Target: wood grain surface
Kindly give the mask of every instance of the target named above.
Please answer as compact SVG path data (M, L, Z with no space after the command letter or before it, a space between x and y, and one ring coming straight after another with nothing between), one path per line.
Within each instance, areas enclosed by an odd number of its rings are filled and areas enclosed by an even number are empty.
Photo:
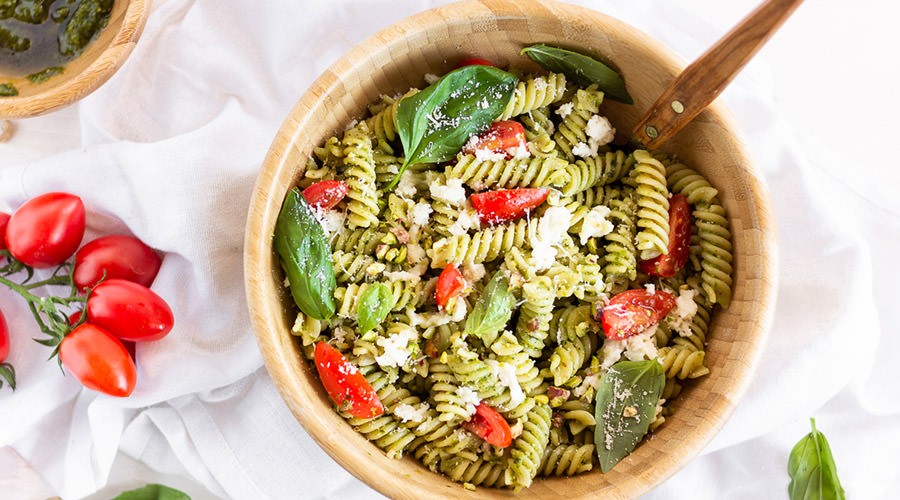
M255 186L247 223L244 260L247 296L252 320L267 369L295 417L327 453L358 478L391 498L632 498L648 491L690 461L722 427L750 383L764 346L774 307L777 272L775 233L768 196L727 112L714 103L671 140L664 150L677 153L683 161L703 173L718 190L731 221L735 254L735 284L732 305L715 316L709 337L707 363L712 374L687 385L683 395L672 404L675 412L663 427L606 475L597 471L570 478L537 479L529 490L516 494L511 491L480 487L473 493L422 466L413 459L393 460L354 431L336 412L290 332L295 313L272 247L273 227L286 193L300 178L312 148L365 114L366 106L383 94L394 95L424 84L424 73L442 74L465 56L486 57L499 65L538 69L518 54L522 47L538 42L576 49L602 58L621 71L636 104L629 106L607 100L602 109L620 131L629 131L684 66L667 49L630 26L598 12L551 1L482 0L453 4L419 14L381 31L349 52L318 78L290 112L270 148Z

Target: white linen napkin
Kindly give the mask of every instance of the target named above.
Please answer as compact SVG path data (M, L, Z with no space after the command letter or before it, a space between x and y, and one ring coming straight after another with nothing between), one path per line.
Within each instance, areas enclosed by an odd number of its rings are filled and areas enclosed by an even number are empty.
M139 383L131 398L116 399L90 392L45 360L47 350L28 339L39 334L23 302L0 290L0 303L14 336L12 359L20 375L17 392L0 391L0 447L10 445L65 499L103 495L163 478L181 478L196 498L370 498L378 495L334 463L309 437L287 410L263 367L246 311L241 262L246 212L255 178L271 139L296 100L319 73L359 41L403 17L444 2L401 0L318 2L220 2L212 0L157 0L143 35L131 58L113 79L79 105L83 147L28 164L0 167L0 211L10 211L32 195L60 189L81 195L88 207L89 236L128 231L166 254L153 288L173 306L177 327L163 341L138 345ZM844 485L851 496L874 499L898 482L888 464L900 463L900 389L878 382L889 379L899 342L884 317L897 295L881 276L873 276L874 263L890 258L883 243L900 241L900 217L846 188L826 146L807 144L778 118L766 65L754 61L724 94L771 189L780 240L781 278L775 324L757 379L726 426L704 453L647 498L765 498L785 495L787 453L808 428L807 416L814 416L831 440ZM652 34L688 59L697 56L720 33L690 11L661 0L646 2L575 2L610 13Z

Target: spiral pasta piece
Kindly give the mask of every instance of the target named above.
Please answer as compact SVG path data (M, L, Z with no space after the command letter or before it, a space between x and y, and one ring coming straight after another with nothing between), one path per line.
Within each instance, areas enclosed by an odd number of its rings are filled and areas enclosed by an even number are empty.
M731 236L725 211L721 205L700 203L693 212L694 221L697 226L701 252L700 256L702 287L708 301L713 304L717 303L725 307L729 306L732 295L732 286L733 260Z
M633 153L636 163L632 171L637 205L638 205L637 220L638 233L635 237L635 244L642 260L647 260L668 252L669 224L668 216L669 202L669 196L665 174L665 166L646 151L642 150L637 150Z
M381 240L386 233L375 227L370 228L359 228L338 232L332 243L332 252L341 251L351 253L355 252L366 255L374 253L377 246L381 244Z
M520 314L516 324L516 334L526 353L533 358L539 358L546 344L546 340L550 330L550 323L553 318L554 303L556 298L552 279L545 276L536 277L525 283L522 288L524 301L521 307Z
M476 155L466 154L458 156L456 163L445 168L446 179L458 179L471 188L477 191L488 189L532 187L541 187L553 185L562 185L565 181L565 168L567 164L564 160L554 157L533 157L521 159L497 160L481 160Z
M572 149L579 143L586 143L588 140L586 131L587 123L591 117L599 111L599 107L603 100L603 92L596 90L596 86L592 86L587 89L578 89L571 103L573 108L563 119L553 137L557 145L558 150L572 163L575 159Z
M612 289L614 293L619 291L631 280L636 278L637 255L634 243L635 227L635 203L631 195L627 193L620 197L612 195L608 204L611 211L607 219L612 221L615 227L613 231L604 237L605 242L604 271L608 287Z
M373 116L365 120L368 129L377 140L388 143L394 141L397 137L397 108L401 99L415 94L420 90L416 89L412 89L398 99L386 96L382 96L383 108L375 113Z
M549 441L549 436L552 412L549 406L545 404L538 404L528 414L524 424L522 434L514 440L510 454L510 462L507 474L507 483L517 490L528 487L537 474L543 459L545 449Z
M676 193L683 194L688 198L688 202L693 205L704 202L711 203L717 198L718 190L711 186L707 180L700 174L694 170L679 162L673 162L666 165L666 176L668 185L671 192Z
M705 351L695 349L681 345L659 348L658 356L665 372L667 378L677 378L681 380L688 378L697 378L709 373L708 368L704 365Z
M565 167L569 181L561 188L562 196L572 196L598 185L605 185L620 180L632 167L635 162L634 157L619 150L602 153L597 156L579 159Z
M551 326L551 330L556 332L558 342L561 344L563 340L568 340L573 341L586 335L590 332L595 332L599 330L599 325L593 317L592 307L589 303L582 305L565 307L557 310L553 313L553 320Z
M571 476L592 470L593 466L594 444L588 444L581 445L571 444L560 444L562 445L548 446L545 451L539 474L544 477L553 476Z
M512 223L503 224L485 229L472 234L466 234L444 238L434 242L430 255L432 268L444 268L448 263L463 264L474 264L494 261L504 253L515 247L526 249L530 249L532 240L536 234L539 219L521 219Z
M564 384L573 377L589 358L596 348L596 336L592 333L588 333L583 336L579 337L574 340L563 340L554 350L550 358L549 370L553 377L554 385L560 386Z
M478 486L507 487L506 475L507 467L503 460L493 461L488 461L481 459L468 459L457 455L440 460L440 470L454 481Z
M545 107L562 99L566 91L566 76L561 73L551 73L546 76L538 76L519 81L512 97L498 120L504 120Z
M345 175L344 182L349 188L347 196L348 221L350 228L366 228L378 224L378 217L379 209L377 200L375 164L373 156L372 141L369 136L366 125L362 123L346 132L343 139Z

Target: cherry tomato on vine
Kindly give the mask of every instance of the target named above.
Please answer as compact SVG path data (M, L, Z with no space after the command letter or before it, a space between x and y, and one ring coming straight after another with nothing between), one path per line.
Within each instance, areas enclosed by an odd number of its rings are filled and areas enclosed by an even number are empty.
M373 388L357 368L332 346L324 342L319 342L315 348L314 357L317 370L323 385L332 400L342 411L346 411L357 418L371 418L383 414L384 407Z
M488 60L483 58L474 57L470 57L462 60L458 63L456 67L459 68L467 66L476 65L491 66L495 66L492 62Z
M70 326L75 327L81 320L82 316L86 314L83 310L78 310L68 315L68 321ZM133 361L136 359L136 346L135 342L119 339L128 352Z
M504 153L507 159L514 157L513 148L527 148L527 142L524 128L522 124L518 122L510 120L494 122L486 131L479 134L475 140L467 143L463 148L463 152L467 154L475 154L476 151L485 150L497 153Z
M335 180L327 180L314 183L302 191L302 195L310 206L324 210L328 210L334 207L346 196L349 191L348 185L343 182Z
M6 249L5 236L6 231L9 220L11 216L6 213L0 212L0 250Z
M72 256L83 238L85 227L85 209L82 200L78 197L69 193L51 192L36 197L29 200L14 212L8 222L5 238L7 248L16 259L29 266L36 268L45 268L57 266Z
M4 382L10 386L13 391L16 388L15 371L12 365L5 362L10 352L10 346L8 328L4 317L2 311L0 311L0 389L2 389Z
M136 384L137 374L135 364L124 346L113 334L94 324L84 323L76 328L65 337L60 345L59 354L63 365L84 387L118 397L124 397L131 394Z
M658 290L653 292L643 289L637 289L627 290L612 297L609 302L601 311L601 321L603 330L607 339L616 340L621 340L642 332L665 317L676 305L676 299L666 291Z
M652 259L640 262L639 267L642 271L648 274L665 278L674 276L686 263L689 255L691 232L691 218L689 202L685 195L679 194L671 197L669 201L669 239L668 252Z
M470 420L462 423L462 427L483 439L491 445L503 448L510 446L512 442L512 433L509 425L502 415L492 408L480 402L476 407L476 411Z
M549 188L521 188L490 191L470 195L470 201L478 214L483 224L493 224L515 220L524 216L531 210L542 204L548 198Z
M440 274L436 283L435 294L436 301L439 308L445 307L451 298L456 296L465 288L465 281L461 273L456 265L451 263L446 266Z
M73 281L80 291L84 290L97 284L105 275L105 279L122 279L140 284L149 288L158 272L161 264L160 256L147 245L135 237L124 235L111 235L95 239L83 246L75 255L75 261L73 275Z
M169 333L174 325L174 316L170 307L160 296L145 286L120 279L110 279L102 282L93 289L88 299L86 309L89 323L103 328L120 339L132 341L148 341L159 340Z

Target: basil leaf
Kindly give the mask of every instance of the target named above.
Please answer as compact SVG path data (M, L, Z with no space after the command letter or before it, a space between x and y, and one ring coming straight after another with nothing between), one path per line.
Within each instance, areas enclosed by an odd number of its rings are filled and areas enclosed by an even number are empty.
M158 484L151 484L137 489L126 491L117 496L112 500L191 500L191 497L185 493L170 487Z
M399 172L385 190L390 191L396 186L403 172L410 164L443 162L453 158L472 135L482 132L502 113L512 96L518 80L514 75L493 67L477 65L463 67L450 72L422 91L401 100L397 109L397 128L403 147L405 158Z
M609 98L628 104L633 104L633 100L628 93L623 79L620 74L605 64L591 57L572 51L540 44L536 44L525 48L521 51L521 55L526 55L539 64L545 70L564 74L579 86L587 86L595 83Z
M274 249L281 259L281 263L289 283L292 296L299 309L309 317L320 320L327 320L333 315L336 308L333 296L336 287L330 245L320 224L298 188L294 188L288 193L276 223L273 242Z
M393 295L388 287L380 282L367 286L358 299L357 314L357 318L360 334L364 334L371 330L387 317L394 304L394 299Z
M595 398L595 446L602 472L606 473L631 452L647 433L656 411L665 383L665 376L661 365L656 359L643 361L621 361L615 364L603 376Z
M498 333L505 328L511 316L514 303L514 298L509 289L508 281L503 272L499 269L491 278L466 320L465 332L476 336L484 340L489 344L495 339Z
M816 429L815 420L810 418L812 431L798 442L791 451L788 464L788 473L791 479L788 488L790 500L842 500L847 498L838 478L836 468L829 444L824 435Z

